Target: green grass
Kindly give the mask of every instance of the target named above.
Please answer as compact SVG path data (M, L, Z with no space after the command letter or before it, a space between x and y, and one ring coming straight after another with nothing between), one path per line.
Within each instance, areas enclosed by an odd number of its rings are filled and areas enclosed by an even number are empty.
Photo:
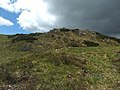
M30 54L30 52L24 53L16 52L11 52L10 56L9 55L4 57L3 59L11 56L13 58L1 63L1 67L5 68L7 72L1 72L2 74L6 74L9 76L1 76L1 84L9 84L16 85L16 88L23 87L20 84L26 85L27 88L34 88L36 90L51 89L56 90L54 89L67 90L81 90L88 90L86 89L93 90L101 90L101 88L104 88L104 90L118 90L120 89L119 84L120 78L120 74L117 68L119 68L120 66L112 62L112 60L120 57L115 52L120 50L120 46L116 47L92 47L84 48L86 47L78 48L70 48L60 49L56 51L47 51L40 55L38 53ZM81 60L86 60L85 63L82 63ZM16 54L20 55L21 54L21 56L17 57L16 56ZM14 54L12 53L17 53L15 54ZM31 86L32 83L32 87Z
M16 90L120 90L120 46L110 45L106 46L107 44L105 46L91 47L67 47L66 45L71 42L70 40L64 42L63 31L62 33L58 33L63 35L58 37L60 38L50 37L52 36L48 34L41 34L33 37L37 38L37 40L32 42L27 42L23 40L18 42L13 43L11 42L12 38L8 38L4 35L0 35L0 89L3 89L7 90L9 85ZM72 33L71 39L78 37L73 34ZM31 48L32 49L24 50L22 49L25 48ZM78 40L72 40L72 43L73 42ZM70 38L70 33L68 35ZM58 41L61 40L60 42Z
M120 66L113 64L112 60L114 60L114 58L119 58L119 57L115 52L120 50L120 47L91 47L93 48L89 47L91 48L71 48L69 51L73 53L77 53L77 54L81 55L86 58L87 62L86 67L87 72L88 76L87 74L87 79L91 87L92 84L92 87L91 88L95 89L95 88L99 90L102 88L106 88L104 89L107 90L112 89L110 90L117 88L120 88L119 86L117 87L116 88L116 84L120 81L120 74L118 70L117 71L116 67L120 67ZM118 63L120 63L119 61Z

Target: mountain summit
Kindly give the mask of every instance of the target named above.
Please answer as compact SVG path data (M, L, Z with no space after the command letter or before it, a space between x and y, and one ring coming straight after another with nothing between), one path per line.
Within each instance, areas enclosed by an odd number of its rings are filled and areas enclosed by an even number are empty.
M84 30L80 29L75 29L59 28L53 28L55 29L51 30L47 33L39 33L23 34L9 35L7 36L11 41L13 44L17 43L15 44L22 42L20 43L24 42L22 43L28 42L33 44L31 45L35 45L35 47L39 46L49 48L47 47L51 48L55 48L72 47L83 47L100 46L105 46L120 45L120 39L118 39L114 37L107 36L100 33L99 32L91 31L88 29Z

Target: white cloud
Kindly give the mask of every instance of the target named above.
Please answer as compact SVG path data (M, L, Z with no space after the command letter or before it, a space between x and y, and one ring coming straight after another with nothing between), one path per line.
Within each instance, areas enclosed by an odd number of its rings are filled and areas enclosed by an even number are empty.
M49 13L47 9L48 9L47 4L45 1L46 0L15 0L17 1L13 0L12 1L10 0L0 0L0 7L8 11L16 13L20 13L19 18L18 16L17 21L20 26L21 27L26 30L29 30L34 32L35 30L35 32L38 31L42 32L46 31L52 27L53 27L56 21L56 17L53 15Z
M11 4L10 0L0 0L0 7L8 11L14 12L14 7L12 3Z
M12 22L0 16L0 26L4 26L2 25L7 26L12 26L14 24Z

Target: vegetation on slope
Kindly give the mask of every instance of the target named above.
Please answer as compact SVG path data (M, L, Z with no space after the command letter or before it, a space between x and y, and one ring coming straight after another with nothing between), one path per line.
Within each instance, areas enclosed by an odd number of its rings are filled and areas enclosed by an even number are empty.
M106 38L100 38L99 35L94 32L86 31L82 31L81 35L78 35L77 33L64 28L62 31L52 31L48 33L38 33L26 35L20 34L10 36L0 35L0 89L4 89L6 90L10 89L17 90L102 90L119 90L120 88L120 49L119 42L116 41L116 39ZM14 42L12 41L15 40Z

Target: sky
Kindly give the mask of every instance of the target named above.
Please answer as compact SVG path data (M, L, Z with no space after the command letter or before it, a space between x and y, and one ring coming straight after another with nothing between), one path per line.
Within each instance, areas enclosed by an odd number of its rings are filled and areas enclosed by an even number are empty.
M118 37L120 37L120 0L0 0L0 33L3 34L8 34L25 33L42 32L46 32L54 28L59 28L63 27L70 28L79 28L88 29L100 32L101 33Z

